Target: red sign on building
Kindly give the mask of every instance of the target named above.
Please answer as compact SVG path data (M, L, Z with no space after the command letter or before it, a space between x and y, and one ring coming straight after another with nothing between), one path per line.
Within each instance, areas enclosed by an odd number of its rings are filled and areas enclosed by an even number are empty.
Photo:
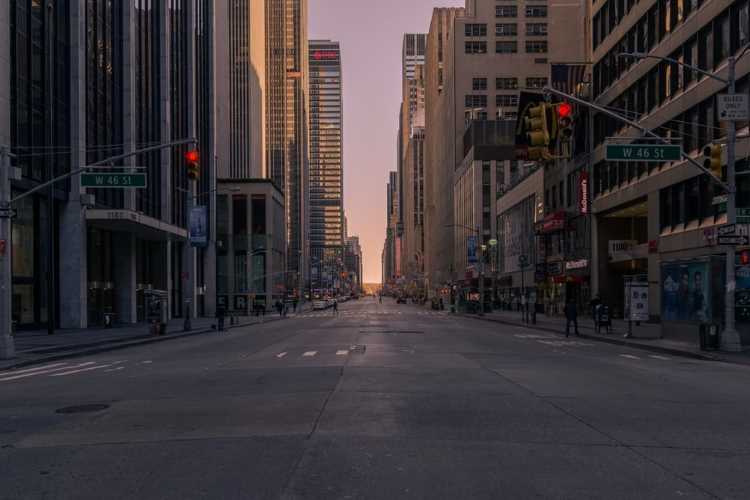
M585 215L589 213L590 208L589 203L589 176L587 171L581 170L579 178L579 211L581 215Z

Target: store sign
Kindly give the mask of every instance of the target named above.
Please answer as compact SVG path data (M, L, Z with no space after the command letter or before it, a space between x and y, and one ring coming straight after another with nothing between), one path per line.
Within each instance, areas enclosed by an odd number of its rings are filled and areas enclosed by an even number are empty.
M313 58L316 60L334 60L338 59L338 52L334 51L317 50L313 54Z
M581 215L585 215L589 213L589 177L587 171L581 171L579 179L579 211Z
M583 269L587 268L589 263L587 259L578 259L580 260L570 261L566 262L565 267L566 270L576 270Z
M562 211L551 214L544 219L540 225L539 232L544 233L549 233L558 231L562 231L565 227L566 216L565 212Z

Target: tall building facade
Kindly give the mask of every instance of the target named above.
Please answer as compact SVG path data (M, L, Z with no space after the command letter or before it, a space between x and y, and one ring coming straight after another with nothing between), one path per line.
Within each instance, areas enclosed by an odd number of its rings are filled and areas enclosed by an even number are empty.
M286 224L288 248L288 283L299 295L309 282L309 167L308 144L308 71L307 0L266 0L266 121L267 166L270 178L281 188L285 195L287 218Z
M649 283L649 314L661 321L664 337L697 339L697 325L704 321L722 324L724 315L724 250L716 244L717 228L727 221L725 204L714 204L714 197L720 193L703 173L684 161L637 163L606 161L604 145L614 137L631 143L639 131L598 112L594 115L592 208L593 216L591 277L593 293L599 293L606 302L621 308L624 303L624 283L631 280ZM728 92L724 84L690 69L657 58L641 60L618 57L618 52L639 52L673 59L727 79L729 56L739 56L750 41L748 1L715 1L691 2L654 2L620 5L612 1L594 3L592 12L593 96L597 104L617 109L647 128L680 143L685 152L700 159L704 146L725 143L727 127L717 110L717 95ZM750 184L749 143L744 140L737 140L737 203L739 223L750 206ZM744 299L750 292L746 269L738 260L736 289L737 327L744 344L750 343L750 315ZM736 60L737 94L747 94L750 87L750 60L745 56ZM748 122L737 122L738 138L746 134ZM747 226L740 223L738 232L747 232Z
M213 5L197 0L111 2L103 0L53 2L50 9L35 0L3 1L0 31L11 35L0 39L0 53L8 62L0 90L2 142L9 143L24 177L13 183L14 197L55 175L120 154L135 152L147 145L197 137L202 158L200 183L190 186L183 158L188 144L139 155L112 164L112 168L142 168L148 180L146 189L83 188L77 175L49 190L23 198L16 206L19 216L13 223L13 319L20 328L47 324L79 328L103 323L107 316L122 324L146 320L148 295L157 291L166 299L167 314L172 317L213 313L215 294L213 200L210 193L215 182L213 130ZM191 188L202 194L194 198L208 213L207 247L198 249L188 243L188 211Z
M400 243L397 234L397 227L399 224L399 185L398 172L393 171L389 173L389 180L386 191L386 239L384 244L383 257L383 285L395 285L399 277L398 269L400 262Z
M310 140L309 144L310 160L310 224L309 233L310 255L310 282L313 293L318 294L336 287L344 270L344 247L345 239L343 195L343 107L341 50L338 42L327 40L310 40L309 45Z
M215 15L216 31L223 35L216 38L215 62L216 102L216 113L223 118L217 123L216 144L216 156L218 176L223 179L268 178L266 163L265 88L266 84L266 43L265 18L266 0L220 0L215 2Z

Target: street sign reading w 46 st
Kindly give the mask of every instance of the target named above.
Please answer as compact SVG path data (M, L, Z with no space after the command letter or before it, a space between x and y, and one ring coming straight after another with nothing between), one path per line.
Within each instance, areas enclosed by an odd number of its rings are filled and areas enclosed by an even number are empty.
M115 173L103 172L101 173L82 173L80 176L81 187L100 188L147 188L147 177L145 173Z
M650 162L677 161L681 159L682 151L680 145L652 144L606 144L606 161L639 161Z

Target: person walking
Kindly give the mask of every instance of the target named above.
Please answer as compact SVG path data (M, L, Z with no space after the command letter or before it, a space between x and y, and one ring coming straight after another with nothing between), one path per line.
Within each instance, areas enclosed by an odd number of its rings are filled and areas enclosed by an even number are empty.
M592 317L594 324L594 328L598 333L599 327L599 308L602 304L601 298L597 295L588 303L591 311Z
M226 309L223 305L219 305L216 310L216 315L218 331L220 332L224 331L224 325L226 313Z
M577 322L578 314L577 309L575 303L571 301L568 301L565 306L566 326L566 338L569 337L570 332L570 328L571 322L574 326L576 336L580 336L578 328L578 320Z
M338 301L336 300L334 300L333 305L333 314L334 316L338 316Z

